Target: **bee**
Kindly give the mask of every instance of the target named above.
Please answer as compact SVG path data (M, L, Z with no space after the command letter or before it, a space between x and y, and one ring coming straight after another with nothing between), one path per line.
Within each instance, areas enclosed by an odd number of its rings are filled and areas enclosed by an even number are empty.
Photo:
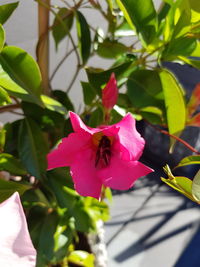
M95 163L95 167L97 167L100 162L104 165L102 166L108 166L110 162L111 154L111 143L110 139L106 136L102 136L101 140L100 140L96 154Z

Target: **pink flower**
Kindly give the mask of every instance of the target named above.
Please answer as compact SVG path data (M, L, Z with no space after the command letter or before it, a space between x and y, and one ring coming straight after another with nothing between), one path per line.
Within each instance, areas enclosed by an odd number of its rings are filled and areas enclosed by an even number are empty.
M67 137L62 139L62 142L57 146L59 147L48 154L48 169L66 166L70 166L71 175L75 185L75 189L81 196L90 196L99 199L101 194L102 185L113 189L126 190L133 186L134 182L141 176L143 176L153 171L153 170L138 161L143 151L145 141L136 130L134 118L129 113L117 124L109 126L102 126L98 128L90 128L85 125L77 114L70 112L70 118L74 131Z
M102 91L102 103L104 107L108 110L111 110L116 103L117 102L118 94L117 82L115 78L115 74L113 73L112 73L108 82Z
M36 263L36 252L32 244L29 234L25 217L18 193L16 192L7 200L0 204L0 242L0 266L5 267L9 267L13 266L18 267L34 267Z

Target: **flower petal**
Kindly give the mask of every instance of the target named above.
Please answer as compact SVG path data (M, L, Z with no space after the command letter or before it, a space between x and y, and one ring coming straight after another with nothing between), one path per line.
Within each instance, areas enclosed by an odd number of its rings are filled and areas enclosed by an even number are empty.
M0 204L0 237L0 266L5 267L34 267L36 263L36 252L32 244L29 234L25 217L18 193L16 192L7 200Z
M74 156L82 149L90 145L91 135L86 132L82 132L80 133L72 133L67 137L62 139L62 141L58 146L58 148L54 150L47 155L48 166L48 170L55 168L61 167L68 166L71 164L74 159Z
M98 175L99 179L101 179L103 184L108 187L111 187L112 189L121 190L126 190L132 187L134 183L139 177L144 176L153 171L152 169L141 163L137 161L125 161L121 159L117 156L112 156L111 159L109 166L105 168L98 170Z
M85 131L91 134L92 134L98 131L98 128L92 128L85 125L79 116L75 113L70 111L69 114L72 126L74 131L77 132L85 132Z
M70 167L72 177L75 185L75 189L80 195L85 196L90 196L99 199L100 197L102 184L101 180L98 179L96 170L95 165L95 156L93 151L89 149L86 150L81 152L77 155L77 156L75 161L71 164L71 169Z
M119 123L118 123L114 125L120 128L118 135L119 137L119 141L121 148L122 155L122 159L127 160L138 160L142 154L145 142L143 138L141 136L137 131L135 125L135 120L129 112Z

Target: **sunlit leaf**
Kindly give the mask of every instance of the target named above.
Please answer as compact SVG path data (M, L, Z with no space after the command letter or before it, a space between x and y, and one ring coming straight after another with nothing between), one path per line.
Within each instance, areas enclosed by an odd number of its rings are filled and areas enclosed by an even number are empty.
M200 166L200 156L196 155L192 155L194 156L189 156L184 158L180 161L176 167L176 168L178 167L182 167L187 166L193 164L199 164Z
M165 98L164 97L167 115L167 119L169 131L171 134L178 135L182 132L185 126L186 118L186 112L184 95L183 90L176 80L174 76L168 71L163 69L160 73L159 73Z
M68 257L68 261L73 264L80 266L87 267L94 267L94 255L91 254L85 251L78 250L74 250L76 251L71 252L69 256Z
M122 54L128 52L129 50L129 48L123 44L116 41L111 41L107 39L103 41L105 42L99 43L98 47L97 52L98 55L104 58L116 58Z
M20 48L12 46L6 46L2 51L0 55L0 85L7 90L10 94L21 98L26 101L35 103L39 105L43 105L40 99L41 91L42 91L41 84L41 75L37 64L33 58L26 52Z
M66 114L67 112L67 111L63 105L61 103L50 97L45 95L41 95L41 98L46 108L53 111L63 114Z
M0 85L0 106L6 105L7 104L12 103L12 101L9 96L9 95L6 90L4 90Z
M1 24L0 25L0 53L2 49L3 49L5 41L5 32Z
M27 174L27 172L24 168L20 161L15 158L10 154L5 153L1 153L0 156L0 171L7 171L12 174L19 175L23 175Z
M2 202L8 198L14 193L17 191L21 196L26 190L32 189L31 188L31 186L24 184L19 183L10 181L6 181L2 179L0 179L0 202Z
M195 176L192 183L192 192L193 196L198 202L200 205L200 169Z
M146 0L144 5L143 1L133 0L118 0L115 2L117 2L125 17L130 26L134 29L136 28L138 33L142 35L143 39L147 44L151 42L155 36L156 31L157 27L157 21L156 12L152 0Z

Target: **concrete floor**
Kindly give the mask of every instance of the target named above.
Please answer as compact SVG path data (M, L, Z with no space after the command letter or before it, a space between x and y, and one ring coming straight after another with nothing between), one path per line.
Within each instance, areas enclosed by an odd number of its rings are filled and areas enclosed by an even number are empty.
M138 180L133 190L128 192L114 195L114 200L111 206L111 220L106 225L106 240L108 249L109 261L108 267L171 267L175 266L178 259L184 255L183 252L188 245L197 229L199 224L200 214L199 206L168 187L160 181L159 174L154 174ZM179 265L179 267L196 267L192 262L192 255L190 255L190 265Z

